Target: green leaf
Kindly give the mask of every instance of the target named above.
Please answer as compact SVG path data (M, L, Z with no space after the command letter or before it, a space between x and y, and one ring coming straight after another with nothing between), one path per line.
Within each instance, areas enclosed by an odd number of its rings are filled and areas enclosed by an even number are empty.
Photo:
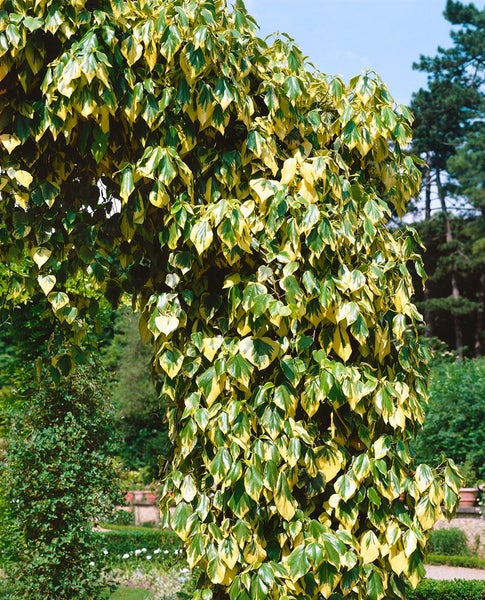
M280 345L276 342L269 338L265 337L258 338L254 337L248 337L240 341L238 346L241 355L260 370L266 369L277 357L280 351Z
M236 354L228 359L226 368L229 375L244 386L248 389L251 378L253 371L253 369L250 362L244 358L241 354Z
M69 297L63 292L51 292L48 297L49 302L51 303L53 308L56 312L64 307L69 304Z
M211 246L213 239L213 232L211 226L207 220L201 219L194 224L190 232L190 239L194 245L199 255L202 255Z
M372 570L370 575L367 581L367 593L369 600L379 600L385 596L383 581L380 575L376 570Z
M259 469L254 465L250 465L245 474L244 479L244 483L245 489L247 493L255 502L259 502L261 493L264 485L262 475Z
M182 38L176 25L172 23L172 25L167 26L161 38L160 51L162 55L166 58L169 63L171 62L174 55L180 47L182 42Z
M31 32L32 32L42 27L43 23L42 19L41 19L37 17L25 16L23 20L23 22L27 29Z
M296 358L284 357L280 363L283 371L285 375L289 381L293 386L297 386L307 369L306 363L300 358ZM285 402L286 406L285 410L294 402L288 403ZM276 397L276 390L275 395Z
M214 458L209 465L209 471L213 476L216 484L223 480L228 474L232 464L232 458L227 448L219 449Z
M267 600L269 591L269 587L263 579L259 575L254 574L251 579L250 596L251 600Z
M131 167L126 167L123 171L121 180L120 189L120 196L123 201L126 202L131 194L134 190L135 186L134 187L134 182L133 171Z
M177 172L171 159L167 151L163 151L161 159L158 166L159 170L158 175L160 182L165 185L169 185L177 175Z
M296 582L307 574L311 567L310 561L307 556L306 549L305 545L300 545L294 549L291 553L288 558L289 574L292 581Z
M329 86L329 90L331 94L336 100L340 100L342 98L344 91L344 87L341 81L336 77L332 77L330 80Z
M280 415L280 410L276 407L271 405L267 405L265 410L261 418L261 424L268 433L273 440L276 439L283 430L284 425L284 421L281 414Z
M301 82L298 76L293 76L293 75L286 78L283 88L285 95L289 97L291 100L296 101L300 96L304 92L301 86Z
M296 502L292 496L290 490L286 476L283 472L280 472L277 480L276 487L274 491L274 500L276 508L281 516L288 521L292 520L296 510Z
M353 478L346 474L344 474L337 479L334 484L334 488L336 492L344 501L348 501L352 496L354 496L357 490L357 485Z

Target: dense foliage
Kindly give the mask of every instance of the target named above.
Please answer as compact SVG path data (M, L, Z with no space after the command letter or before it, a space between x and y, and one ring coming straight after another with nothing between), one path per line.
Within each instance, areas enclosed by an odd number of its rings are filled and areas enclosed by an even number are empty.
M11 533L8 556L15 558L9 568L10 579L15 584L15 598L77 599L92 599L98 597L100 590L101 555L100 540L92 528L96 521L106 517L119 499L117 492L117 474L108 458L111 427L110 415L101 387L101 378L94 366L78 369L59 385L48 379L39 384L34 383L20 391L23 402L22 411L13 411L7 438L8 442L2 485L7 503L5 518L1 525Z
M194 598L285 599L405 597L406 579L415 584L425 574L422 564L428 532L444 508L449 516L457 502L459 479L450 464L437 471L414 463L408 445L423 420L427 380L426 355L416 335L421 318L412 301L411 267L423 274L412 231L392 232L388 226L391 211L403 215L408 199L419 190L420 172L408 153L411 116L406 108L396 106L383 83L365 73L348 83L311 71L294 43L276 38L270 45L255 37L256 25L239 0L230 11L223 0L107 1L58 5L51 0L1 0L0 71L4 93L0 98L0 257L11 266L9 295L42 289L72 344L52 360L52 368L66 374L82 354L81 341L86 321L97 316L100 293L115 304L126 291L139 311L142 340L153 342L153 359L175 449L172 471L166 479L166 500L177 505L167 519L186 545L189 564L202 572ZM26 251L32 260L23 271L13 268Z
M433 368L431 372L430 399L424 426L417 436L415 449L419 460L436 466L444 456L451 458L469 471L473 472L472 478L465 483L473 486L477 480L485 480L485 430L483 425L485 421L485 359L481 358L456 362L444 363Z

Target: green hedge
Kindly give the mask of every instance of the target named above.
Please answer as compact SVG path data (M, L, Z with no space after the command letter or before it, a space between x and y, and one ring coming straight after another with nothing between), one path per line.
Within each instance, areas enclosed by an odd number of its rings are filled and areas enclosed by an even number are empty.
M425 579L417 586L416 590L409 590L406 600L485 600L485 580L459 580L457 579L450 581Z
M485 569L485 559L472 556L454 556L434 554L429 554L425 562L430 565L446 565L458 567L463 567Z
M110 525L108 530L98 532L102 539L102 545L108 560L109 565L123 560L128 557L146 555L156 556L158 561L168 565L179 561L184 555L182 543L173 531L167 529L131 526L120 526Z

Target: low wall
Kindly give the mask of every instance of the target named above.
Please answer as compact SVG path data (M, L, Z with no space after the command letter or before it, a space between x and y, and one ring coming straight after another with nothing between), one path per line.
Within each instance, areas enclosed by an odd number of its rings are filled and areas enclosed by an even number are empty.
M132 513L134 517L134 521L136 525L147 523L160 523L160 511L158 507L158 499L157 494L151 491L143 490L135 490L127 493L126 498L127 504L119 509Z

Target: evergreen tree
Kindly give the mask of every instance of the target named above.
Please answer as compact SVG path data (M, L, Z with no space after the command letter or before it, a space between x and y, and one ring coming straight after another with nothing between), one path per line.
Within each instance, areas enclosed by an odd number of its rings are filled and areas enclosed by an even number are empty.
M453 336L445 335L446 339L461 357L466 351L479 355L483 350L485 283L482 252L483 221L481 183L476 173L471 178L472 166L480 167L479 147L483 128L476 125L483 117L484 105L485 49L485 9L481 11L473 5L448 0L444 16L457 28L450 33L454 44L450 49L439 48L436 57L422 57L415 67L428 73L428 89L422 89L413 95L411 106L415 116L413 149L424 159L423 176L424 214L425 220L432 219L431 202L433 191L437 193L441 215L435 223L421 226L425 246L432 246L434 241L426 236L441 225L441 234L438 244L439 256L432 256L429 249L425 261L430 267L430 278L421 301L428 325L428 335L443 335L439 321L445 316L453 321ZM470 322L475 324L471 340L467 329ZM475 279L475 285L467 289L466 279ZM463 239L456 237L458 231L464 235ZM473 214L473 208L479 209Z

